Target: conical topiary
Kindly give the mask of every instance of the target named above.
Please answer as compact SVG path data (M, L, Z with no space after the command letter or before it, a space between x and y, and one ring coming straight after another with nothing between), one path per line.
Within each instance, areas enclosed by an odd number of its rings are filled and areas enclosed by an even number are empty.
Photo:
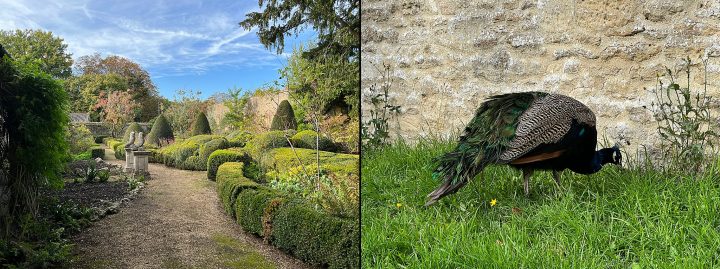
M127 142L130 137L130 133L133 132L135 132L136 136L139 132L143 131L139 124L135 122L133 122L125 130L122 142Z
M146 141L151 144L159 145L160 140L174 139L173 131L165 116L161 114L156 118L149 134Z
M192 135L211 134L211 131L208 120L204 112L200 112L197 117L194 123L192 131Z
M276 113L273 118L270 130L286 130L291 129L295 130L297 128L297 124L295 119L294 112L290 104L287 100L283 100L279 105Z

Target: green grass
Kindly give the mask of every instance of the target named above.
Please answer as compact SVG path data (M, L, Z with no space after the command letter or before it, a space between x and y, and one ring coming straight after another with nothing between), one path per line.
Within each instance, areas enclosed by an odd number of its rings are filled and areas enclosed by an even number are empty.
M362 169L362 268L526 268L568 267L577 268L658 268L708 268L720 266L720 179L709 175L693 179L679 176L664 176L652 171L629 170L612 166L605 166L601 172L588 176L564 172L560 190L556 188L550 172L538 172L530 181L530 197L524 197L520 172L506 166L494 166L485 170L484 178L478 177L455 194L442 199L435 205L424 207L425 197L440 183L431 178L432 158L450 150L453 144L445 142L421 142L415 146L399 144L382 149L363 152ZM497 205L489 206L490 199L497 199Z

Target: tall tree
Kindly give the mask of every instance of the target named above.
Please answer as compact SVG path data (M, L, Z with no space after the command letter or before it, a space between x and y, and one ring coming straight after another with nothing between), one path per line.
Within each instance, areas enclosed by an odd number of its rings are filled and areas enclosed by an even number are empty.
M97 53L92 55L88 55L80 57L74 67L76 71L82 74L81 76L90 75L103 76L113 74L120 76L125 80L127 86L126 90L132 95L133 100L139 105L140 112L134 120L141 121L147 121L153 118L159 114L159 107L160 101L158 92L150 77L149 73L138 64L124 57L113 55L103 58Z
M317 1L295 0L259 0L259 5L262 11L248 13L240 25L247 30L258 27L257 34L262 44L269 49L275 48L279 54L283 52L285 36L296 35L307 26L313 27L318 33L318 46L308 51L305 56L311 59L327 54L342 55L348 58L357 58L360 48L360 18L359 14L360 0L321 0Z
M49 31L25 29L27 30L0 31L0 42L14 59L21 62L38 61L40 69L45 72L56 78L66 78L72 76L72 68L73 62L71 54L67 53L67 44L63 43L63 39L55 36Z
M112 135L115 136L118 129L134 119L136 109L138 105L132 98L128 92L116 91L110 93L106 99L102 98L99 103L103 106L103 110L105 114L104 120L112 125Z
M70 108L72 112L91 112L91 117L99 121L99 114L102 114L101 107L97 106L101 93L108 93L116 91L124 91L128 89L127 80L116 74L86 74L88 75L74 76L67 79L64 86L70 97Z

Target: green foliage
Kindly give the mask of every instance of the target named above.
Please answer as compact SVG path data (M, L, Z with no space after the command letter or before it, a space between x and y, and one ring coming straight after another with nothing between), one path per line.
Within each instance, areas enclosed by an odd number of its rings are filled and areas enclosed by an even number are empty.
M162 114L155 119L150 132L147 137L146 142L148 144L152 144L157 146L161 146L161 141L170 141L174 140L174 137L172 129L165 116Z
M241 130L237 130L230 133L226 135L227 138L230 145L230 147L244 147L248 141L250 141L253 137L253 135L245 131Z
M192 135L191 134L193 124L196 120L198 114L203 111L207 110L208 103L201 100L200 97L201 92L195 92L180 90L178 90L173 100L170 104L163 112L170 124L174 133L175 138L185 138Z
M229 144L224 137L216 135L198 135L184 140L180 140L166 147L162 148L156 152L163 164L181 169L192 170L206 170L210 154L214 151L225 147Z
M267 170L272 170L280 173L289 171L293 168L302 166L309 167L314 170L316 163L316 153L319 153L321 169L339 176L358 175L359 170L358 165L358 155L336 153L321 151L317 152L314 150L299 148L293 149L284 147L282 148L277 148L266 151L263 155L255 159Z
M283 100L279 105L275 114L272 120L270 131L283 130L295 130L297 127L297 125L292 107L287 100Z
M265 237L270 237L264 234L264 229L263 216L265 211L271 200L276 199L280 197L280 193L267 188L259 187L258 188L242 190L237 196L235 207L235 216L237 223L241 225L244 230L257 235Z
M240 162L226 162L219 166L217 174L217 185L216 183L217 192L221 199L224 208L228 214L235 218L235 204L237 196L243 189L250 188L257 188L259 185L243 176L243 170L244 164Z
M140 131L141 132L143 131L139 124L135 122L132 123L130 123L128 127L125 130L122 141L123 142L127 143L129 141L131 132L135 132L136 140Z
M102 144L106 143L103 141L109 136L103 135L97 135L99 136L94 136L93 138L95 143L98 144Z
M69 147L69 154L74 155L88 151L92 147L94 143L93 139L92 134L86 126L82 124L69 124L68 127L67 137L66 139L68 143Z
M716 116L712 114L712 107L715 101L707 93L708 80L703 81L704 89L691 91L690 86L690 71L691 61L688 57L685 62L684 71L687 77L687 84L683 87L676 83L671 69L666 70L669 81L665 84L658 75L657 85L652 91L655 97L651 109L658 124L657 130L662 138L660 141L661 153L659 165L664 169L673 170L679 169L692 173L697 173L703 170L708 164L708 159L717 157L720 127ZM704 62L705 72L707 78L707 62Z
M109 180L110 174L108 170L101 170L97 172L97 176L98 182L103 183L103 182L107 182Z
M27 213L34 214L36 210L36 198L39 187L46 184L57 186L63 184L59 174L64 168L64 162L67 156L66 128L69 120L67 110L67 96L58 82L45 73L35 64L27 64L12 60L6 55L0 61L0 136L5 138L0 140L0 175L7 179L3 185L10 187L0 190L0 213L0 235L6 235L17 226L18 218Z
M361 129L361 138L365 146L370 148L382 146L388 144L389 134L389 127L388 122L393 116L397 116L400 112L400 106L391 104L389 98L389 91L392 84L392 80L390 74L390 67L384 64L384 71L382 77L382 84L378 86L377 84L371 85L369 92L372 106L369 111L370 113L370 120L364 123Z
M192 134L193 136L197 135L206 134L211 134L211 131L209 123L207 118L204 112L200 112L197 116L195 121L193 125Z
M228 108L228 112L224 115L223 122L224 124L230 126L232 130L237 131L241 131L245 130L248 122L252 120L249 115L246 115L245 112L246 107L251 94L249 92L245 92L241 96L242 90L238 88L230 89L229 88L228 93L229 97L224 101L224 105Z
M593 175L581 175L569 172L563 173L560 188L556 188L550 172L537 173L530 182L533 191L528 199L522 195L522 178L518 171L506 166L493 166L485 169L483 179L478 177L461 191L429 208L423 206L426 194L438 185L432 177L432 159L453 148L454 141L420 141L413 145L399 144L362 152L362 268L402 267L415 268L454 268L460 264L469 268L483 267L490 263L499 268L543 268L551 264L560 268L583 268L614 267L618 268L663 266L701 268L714 266L720 234L716 227L720 208L711 206L720 195L716 168L693 178L681 176L679 170L667 175L651 168L646 170L630 168L608 167ZM489 204L492 199L498 200L494 207ZM447 253L453 253L453 259L448 259Z
M358 246L360 245L360 229L358 219L347 219L330 216L314 209L301 200L292 200L284 203L277 208L272 222L273 226L271 240L275 246L309 263L326 266L330 268L359 268L360 251Z
M73 112L89 112L93 115L97 116L104 114L103 107L98 106L101 95L106 96L108 93L118 91L126 91L128 88L128 82L119 75L110 73L112 74L88 74L70 77L65 81L64 86L70 97L70 110Z
M105 153L105 149L98 147L93 147L91 150L91 156L93 159L98 158L104 158Z
M29 29L23 30L17 30L11 31L0 31L0 42L11 56L16 60L23 63L36 62L39 69L55 78L66 78L71 76L72 72L71 67L73 63L71 55L66 52L67 46L62 38L53 36L52 32L40 30L33 30Z
M294 135L294 131L274 131L268 132L256 135L251 140L246 143L245 147L251 155L255 158L259 158L262 153L270 149L289 146L288 142L288 138Z
M223 149L214 151L209 157L207 161L207 175L209 180L215 180L218 168L224 163L229 162L241 162L245 164L249 164L252 162L252 158L246 153L246 151L240 148L230 148L228 149Z
M304 198L310 204L322 209L332 215L351 218L358 216L359 204L359 176L340 177L323 170L319 179L311 166L303 168L299 167L292 168L285 172L278 173L272 172L274 179L268 183L274 189L300 197Z
M291 137L291 141L294 147L300 148L313 149L318 149L322 151L335 151L336 147L332 140L331 140L325 136L321 136L318 138L317 132L310 130L306 130L297 133ZM317 143L316 139L319 139L319 148L317 147L318 143Z

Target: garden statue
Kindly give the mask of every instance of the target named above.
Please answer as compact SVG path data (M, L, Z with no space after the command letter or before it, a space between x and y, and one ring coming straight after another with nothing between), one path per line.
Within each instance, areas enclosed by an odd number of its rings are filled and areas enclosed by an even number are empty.
M135 132L133 131L132 133L131 131L128 142L124 145L124 148L128 148L132 146L130 145L133 145L135 140Z
M143 150L144 140L143 132L139 132L139 144L134 147L135 150Z

